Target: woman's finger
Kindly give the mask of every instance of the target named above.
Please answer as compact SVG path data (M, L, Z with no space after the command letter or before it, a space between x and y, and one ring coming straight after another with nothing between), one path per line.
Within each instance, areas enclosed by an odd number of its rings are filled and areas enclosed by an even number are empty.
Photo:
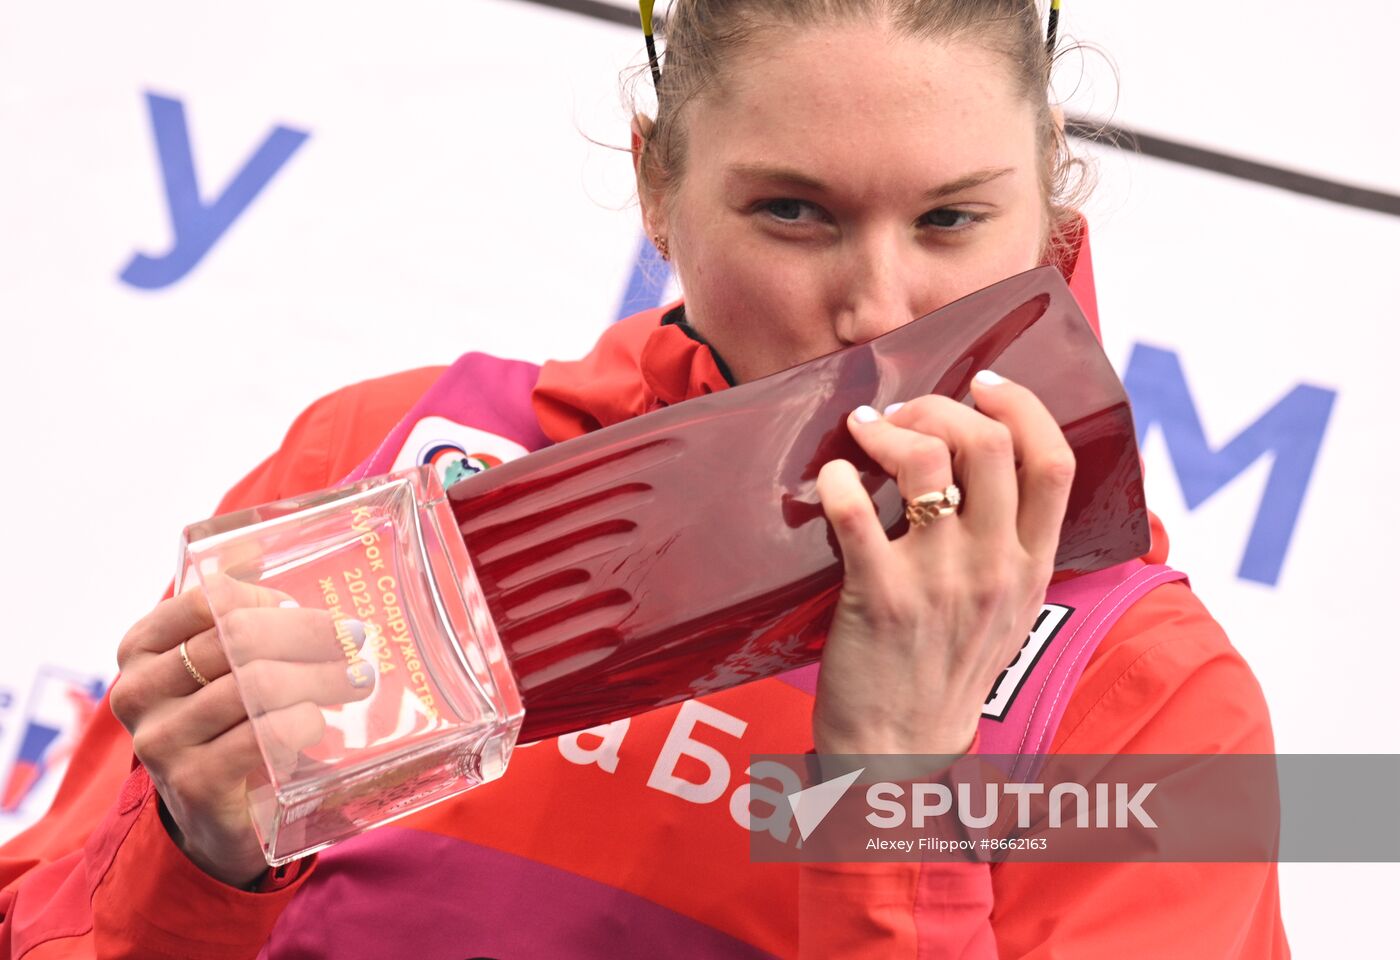
M179 646L158 656L155 662L160 664L162 687L173 695L186 695L194 692L202 686L195 677L194 672L210 683L229 673L228 663L219 641L216 629L212 626L185 641L183 658ZM190 665L184 664L187 658Z
M854 585L871 578L889 561L891 545L868 493L861 484L859 474L851 463L844 460L834 460L823 465L817 479L817 492L827 519L835 533L842 553L846 581Z
M215 625L213 609L228 610L238 607L275 607L291 598L285 593L216 574L206 578L206 590L188 589L176 596L163 601L131 628L118 648L118 663L121 671L126 672L143 660L176 649L180 643L198 635Z
M235 662L240 665L256 660L276 660L298 662L326 662L353 658L363 645L366 635L363 622L351 619L334 620L327 611L312 609L283 609L263 607L247 607L231 611L224 619L224 625Z
M333 706L365 699L375 689L374 667L364 661L309 664L267 660L250 663L236 679L228 674L189 696L170 701L170 706L143 724L142 733L152 744L159 743L166 749L184 749L214 740L248 717L244 696L256 705L258 724L276 712L300 703L316 706Z
M225 615L222 624L234 654L240 664L258 660L273 659L294 662L338 662L353 659L363 646L367 635L362 621L347 619L336 622L328 612L319 610L252 607L232 610ZM195 672L211 683L230 672L226 651L215 628L210 628L186 641L183 658L179 646L159 656L166 689L178 695L193 693L201 686L194 676Z
M123 673L128 673L143 660L172 650L181 642L213 627L214 618L202 590L187 590L162 602L129 629L119 645L117 655L119 670Z
M973 381L973 396L980 411L1005 424L1010 430L1015 447L1019 493L1018 536L1029 555L1053 564L1075 471L1074 454L1055 419L1041 401L1026 387L999 377L985 377L980 374Z
M300 703L267 715L260 729L262 745L250 721L239 723L213 740L194 749L192 760L224 789L240 782L267 762L271 763L274 773L289 773L296 765L299 751L309 748L319 743L326 729L324 717L313 704Z
M947 444L939 437L896 426L881 418L873 417L874 411L867 407L853 414L854 430L863 433L862 444L889 474L894 476L902 497L907 501L932 492L945 490L953 481L951 452Z
M941 438L951 454L951 477L964 495L959 518L974 536L1015 529L1018 498L1013 446L1008 427L948 398L928 395L903 404L889 416L863 420L853 415L848 422L857 442L890 474L895 476L911 444L911 433Z
M362 660L347 663L343 659L337 662L317 663L295 663L273 660L259 660L243 665L236 678L245 703L260 716L303 701L323 706L333 706L364 699L373 691L377 674L372 664Z
M159 767L163 758L183 750L208 742L247 719L247 714L233 676L226 675L190 695L167 700L149 712L133 734L133 745L136 755L149 766Z

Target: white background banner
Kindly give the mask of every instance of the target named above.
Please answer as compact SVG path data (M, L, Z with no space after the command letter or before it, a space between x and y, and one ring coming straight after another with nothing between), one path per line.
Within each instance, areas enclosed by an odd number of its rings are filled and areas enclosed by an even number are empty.
M38 818L51 799L76 727L113 674L117 640L160 596L171 575L180 527L209 513L225 489L274 449L292 418L315 398L353 381L452 359L471 349L532 360L582 355L632 295L658 297L632 282L643 239L633 199L619 71L642 63L640 30L537 0L405 0L391 4L130 2L117 4L0 0L0 308L6 442L5 655L0 677L0 839ZM1100 186L1089 207L1106 351L1130 387L1144 440L1149 500L1172 534L1172 557L1255 669L1270 703L1280 752L1400 752L1400 733L1385 684L1400 672L1384 567L1400 523L1392 350L1399 346L1400 132L1394 47L1400 6L1379 0L1335 4L1250 0L1204 7L1069 0L1061 35L1096 44L1112 56L1068 56L1056 77L1071 114L1105 119L1165 139L1359 188L1338 202L1203 168L1190 154L1167 160L1079 143L1098 163ZM1286 865L1282 870L1285 923L1299 957L1387 949L1400 865Z

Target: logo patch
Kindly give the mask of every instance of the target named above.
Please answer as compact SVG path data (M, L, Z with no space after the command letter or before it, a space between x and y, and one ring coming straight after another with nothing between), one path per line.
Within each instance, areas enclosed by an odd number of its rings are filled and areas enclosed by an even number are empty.
M393 471L426 465L433 467L444 487L449 487L458 481L529 453L524 447L506 438L438 416L428 416L419 420L410 432L392 466Z
M988 696L982 712L983 717L1000 721L1004 718L1029 674L1063 625L1074 611L1072 607L1054 604L1045 604L1026 640L1017 654L999 676Z

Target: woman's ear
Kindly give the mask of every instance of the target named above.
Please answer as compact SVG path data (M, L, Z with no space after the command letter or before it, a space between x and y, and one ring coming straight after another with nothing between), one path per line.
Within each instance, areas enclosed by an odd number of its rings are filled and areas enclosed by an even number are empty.
M648 147L654 128L653 119L637 112L632 118L630 142L637 194L642 212L644 228L649 236L664 234L664 225L657 220L660 215L661 205L654 193L647 185L642 174L642 163L644 152Z
M640 113L634 113L631 123L631 148L634 170L639 174L642 154L654 128L654 120Z

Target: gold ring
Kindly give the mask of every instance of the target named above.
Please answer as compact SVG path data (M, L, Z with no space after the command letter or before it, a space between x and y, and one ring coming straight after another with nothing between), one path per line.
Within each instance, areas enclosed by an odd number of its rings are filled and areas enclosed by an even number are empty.
M911 527L923 527L934 520L955 515L962 502L962 495L959 487L955 484L951 484L942 491L935 491L918 496L906 502L905 516Z
M190 677L195 680L200 687L207 686L210 682L196 669L188 655L187 648L187 641L182 641L178 648L185 668Z

